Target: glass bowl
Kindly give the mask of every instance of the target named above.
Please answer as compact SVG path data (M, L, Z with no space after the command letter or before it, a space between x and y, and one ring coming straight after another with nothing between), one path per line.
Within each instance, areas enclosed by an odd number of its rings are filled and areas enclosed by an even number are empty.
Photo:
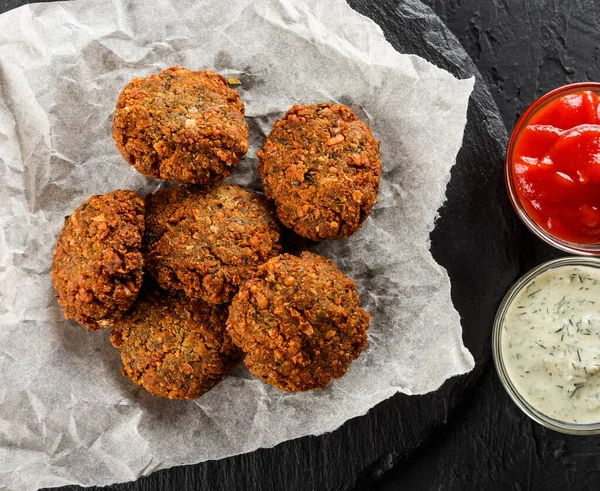
M597 423L579 423L567 422L552 418L532 406L519 391L512 382L507 370L503 359L502 344L503 327L506 314L508 309L522 289L527 287L532 279L549 270L564 266L585 266L600 269L600 259L588 257L565 257L546 262L532 269L518 280L507 293L501 303L494 321L492 337L492 347L494 363L501 382L515 404L530 418L540 424L558 432L569 434L600 434L600 410Z
M512 173L512 163L514 147L522 131L536 112L550 102L567 94L584 90L588 90L600 93L600 82L583 82L562 86L543 95L530 105L519 119L511 135L508 146L505 164L505 181L510 201L518 216L531 232L550 245L569 253L574 254L592 256L600 256L600 244L580 244L566 241L553 235L536 223L523 206L517 192Z

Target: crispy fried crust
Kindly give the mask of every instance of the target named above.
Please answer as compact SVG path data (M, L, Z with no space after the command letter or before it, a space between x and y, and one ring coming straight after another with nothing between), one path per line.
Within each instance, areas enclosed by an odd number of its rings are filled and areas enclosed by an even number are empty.
M266 196L274 201L278 217L284 225L300 235L314 240L343 238L352 235L365 220L376 201L381 175L381 164L379 156L379 142L374 138L368 125L358 119L352 110L345 105L326 103L306 106L294 105L281 120L276 122L263 147L257 154L259 161L259 170Z
M370 319L370 315L359 306L359 298L353 282L344 275L333 262L310 252L303 252L300 257L284 254L270 260L258 268L257 274L243 285L231 304L227 328L233 340L246 354L245 363L251 372L264 381L286 391L302 391L324 387L333 379L343 376L351 363L367 345L366 333Z
M189 296L214 304L229 302L237 291L241 283L254 274L256 267L280 253L279 228L266 201L254 193L249 192L238 186L222 182L208 191L193 187L164 189L147 197L145 256L147 270L163 288L183 289Z
M142 199L132 191L120 190L103 195L92 196L66 218L53 255L52 278L58 297L58 302L63 309L67 319L72 318L92 331L107 326L132 305L139 291L142 281L143 256L140 250L144 228L144 204Z
M154 395L176 399L190 399L199 397L221 382L229 371L241 361L242 353L232 342L226 331L227 305L211 306L198 299L190 299L181 292L166 292L154 287L144 289L132 309L111 327L111 341L115 347L120 348L124 368L122 373Z
M231 174L233 168L248 150L248 127L244 119L245 108L237 92L228 87L225 78L211 71L189 71L176 66L145 78L136 78L125 87L119 97L113 121L113 137L122 156L141 173L149 177L171 180L180 183L207 184Z

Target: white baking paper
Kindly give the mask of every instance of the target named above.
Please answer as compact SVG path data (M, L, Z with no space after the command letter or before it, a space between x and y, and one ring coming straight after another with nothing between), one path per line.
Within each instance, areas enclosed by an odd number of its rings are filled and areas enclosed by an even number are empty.
M331 431L397 392L420 394L437 389L447 378L470 371L475 361L462 343L460 319L452 304L448 274L429 253L429 239L462 138L473 80L459 80L418 57L396 53L375 23L353 11L343 0L136 0L85 0L23 7L0 16L0 489L23 490L71 484L98 485L130 480L162 468L220 458L278 444L284 440ZM238 78L251 130L251 148L231 180L257 188L255 154L275 120L294 104L338 101L351 105L381 142L383 173L378 204L360 231L347 240L322 242L314 250L335 260L357 283L363 305L372 315L368 349L353 363L347 375L321 391L297 394L284 393L251 377L243 367L209 393L196 401L173 401L152 397L120 374L120 355L109 343L107 331L92 333L64 318L55 298L50 275L51 255L64 217L91 195L126 187L145 195L162 184L142 177L119 156L111 137L111 120L118 93L133 77L147 75L176 64L192 69L211 69Z

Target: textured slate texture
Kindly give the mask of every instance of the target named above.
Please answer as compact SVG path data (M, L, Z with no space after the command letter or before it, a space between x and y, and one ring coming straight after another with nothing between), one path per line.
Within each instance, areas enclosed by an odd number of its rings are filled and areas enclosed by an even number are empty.
M542 244L518 226L504 198L499 163L506 138L484 86L479 80L469 113L470 124L465 141L480 137L476 145L467 145L461 154L448 191L450 204L442 212L439 225L432 237L433 253L448 268L453 281L453 297L466 324L465 341L479 362L473 375L447 383L439 393L421 398L394 397L370 411L366 417L353 420L334 433L317 438L305 438L232 459L158 472L135 483L110 487L116 490L201 489L383 489L592 489L600 484L600 437L565 437L529 422L507 398L489 362L489 334L495 299L516 274L515 261L516 243L519 236L519 261L522 272L543 261L562 254ZM425 0L458 38L479 69L509 130L526 106L545 91L571 81L600 79L600 3L596 0ZM416 52L462 76L475 73L474 64L463 54L457 56L443 47L455 46L455 39L439 26L437 17L424 15L418 2L385 0L349 0L350 5L381 24L389 40L399 51ZM504 229L505 237L491 244L490 257L504 255L491 271L482 269L476 257L458 253L466 246L462 238L473 229L484 235ZM28 2L20 0L0 0L0 12ZM499 198L501 206L487 215L468 203L488 207ZM435 40L439 49L423 51L423 39ZM393 14L395 7L403 11L403 21ZM487 249L491 243L482 240L481 248ZM437 425L446 425L429 437ZM488 301L482 310L480 296ZM482 179L485 187L472 185ZM497 170L486 171L486 164ZM509 222L503 222L504 210Z

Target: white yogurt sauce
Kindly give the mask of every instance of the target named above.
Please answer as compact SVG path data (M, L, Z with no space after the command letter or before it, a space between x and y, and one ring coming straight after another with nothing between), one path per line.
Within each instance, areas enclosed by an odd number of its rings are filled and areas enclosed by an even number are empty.
M502 329L501 340L502 357L508 376L517 390L534 408L548 416L566 422L591 423L600 421L600 269L584 266L560 266L539 274L516 296L507 310Z

